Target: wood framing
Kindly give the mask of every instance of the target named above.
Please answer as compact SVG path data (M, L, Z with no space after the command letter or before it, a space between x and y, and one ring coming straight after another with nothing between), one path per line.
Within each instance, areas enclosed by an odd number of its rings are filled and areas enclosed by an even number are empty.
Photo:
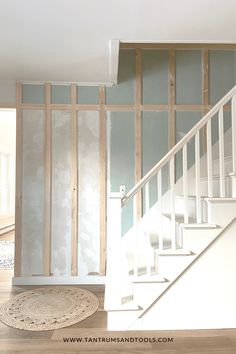
M202 52L202 102L205 107L209 105L209 50L207 49L203 49ZM206 111L209 109L205 108L204 107L204 111Z
M209 50L205 48L202 51L202 99L203 107L202 114L205 115L209 110L208 105L209 107ZM203 150L206 151L207 149L207 137L206 126L203 130Z
M28 104L22 103L22 84L16 83L16 104L1 104L1 108L16 108L17 123L16 132L16 208L15 212L16 222L15 253L15 277L21 277L22 224L22 185L23 133L23 110L43 110L45 114L45 146L44 157L45 167L44 186L45 190L44 207L43 273L45 277L51 278L51 226L52 188L52 127L51 114L52 110L71 111L71 185L72 207L71 220L72 224L71 241L71 275L75 278L80 275L78 269L78 237L79 222L78 217L79 213L78 178L78 128L77 111L90 111L99 112L99 141L100 183L100 273L105 276L106 270L106 254L107 192L107 140L106 111L113 112L132 112L135 117L135 183L139 182L142 177L142 111L159 112L163 111L168 112L168 141L169 149L175 145L176 137L176 112L197 112L206 113L214 106L209 103L209 50L213 49L226 50L236 50L236 43L217 44L213 43L120 43L121 49L133 49L135 53L135 104L106 104L104 85L99 87L99 103L91 104L77 104L77 84L71 84L71 102L67 104L51 104L51 83L45 83L45 104ZM163 104L142 104L142 49L163 49L168 50L168 105L164 100ZM202 51L202 104L176 104L176 50L187 50L197 49ZM142 216L142 196L140 191L136 196L135 215L138 221ZM203 131L204 142L206 145L206 131ZM224 110L230 110L230 105L224 105Z
M120 42L120 49L183 49L187 50L188 49L200 49L204 48L211 49L220 49L225 50L236 49L236 43L183 43L125 43Z
M78 201L78 142L78 134L77 113L76 109L77 97L77 85L72 83L71 88L71 102L72 106L71 117L71 152L72 150L71 159L71 182L72 204L72 241L71 248L72 252L71 259L71 272L72 276L78 276Z
M44 151L45 157L45 172L44 203L44 235L43 256L43 260L44 276L51 276L51 215L52 193L52 173L51 162L52 158L51 157L51 111L50 107L51 95L51 87L50 83L46 83L45 86L45 153Z
M100 273L105 275L106 271L106 231L107 209L107 164L106 141L106 124L105 101L105 87L102 85L99 89L99 99L100 103L99 120L99 138L100 144L99 148L100 152Z
M169 108L168 113L168 141L169 149L173 147L175 144L175 112L174 108L175 102L175 73L176 69L175 60L175 52L172 48L169 51L169 68L168 89L168 103Z
M141 51L140 49L136 49L136 63L135 68L136 66L135 74L136 72L135 85L135 103L136 107L135 122L135 184L139 182L142 177L142 114L141 110L142 98L142 84ZM137 193L136 205L137 215L137 220L141 219L142 215L142 200L141 191Z
M0 103L0 105L1 109L5 109L3 108L10 109L16 109L16 104L10 104L4 103Z
M112 112L115 111L126 111L124 112L130 111L134 111L136 110L136 106L134 105L105 105L105 110L108 111Z
M14 277L21 277L21 263L22 241L22 173L23 141L23 121L21 104L22 102L22 87L21 83L16 83L16 189L15 220L15 250L14 273Z
M155 105L156 104L149 104L151 105L144 104L146 105L141 105L141 111L168 111L169 107L168 105L164 105L163 103L163 105L159 104Z

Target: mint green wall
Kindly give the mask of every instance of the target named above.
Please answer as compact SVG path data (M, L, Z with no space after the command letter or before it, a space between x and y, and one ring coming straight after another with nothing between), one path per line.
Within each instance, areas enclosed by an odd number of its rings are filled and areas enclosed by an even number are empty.
M177 50L176 53L176 104L202 104L202 50Z
M111 192L118 192L121 185L125 185L127 193L135 184L135 116L133 112L112 112L108 114L108 125L110 128L109 136L110 134L110 151L109 153L110 159L109 163ZM122 220L122 233L128 230L132 223L132 215L133 211L131 202L123 209Z
M67 104L71 103L71 89L70 85L52 85L51 88L51 103L56 104Z
M106 104L134 104L135 98L135 50L124 50L120 51L119 60L118 84L119 85L115 86L106 88Z
M142 177L168 152L168 112L143 112L142 115ZM150 204L153 205L157 200L157 181L156 176L150 181Z
M99 104L99 89L98 87L90 86L78 86L77 89L77 103L80 104Z
M45 100L44 89L44 85L28 84L23 84L22 87L22 102L28 104L43 104Z
M142 104L168 104L168 50L142 50Z
M228 92L235 84L235 74L236 76L235 67L235 52L227 50L209 50L209 74L210 78L209 82L210 104L214 104Z
M180 141L185 134L202 118L202 113L200 112L176 112L176 142ZM195 142L193 138L187 146L188 166L189 169L192 166L195 160ZM181 177L182 175L182 148L178 154L177 153L176 160L176 177L177 179ZM200 140L201 138L201 133L200 135Z

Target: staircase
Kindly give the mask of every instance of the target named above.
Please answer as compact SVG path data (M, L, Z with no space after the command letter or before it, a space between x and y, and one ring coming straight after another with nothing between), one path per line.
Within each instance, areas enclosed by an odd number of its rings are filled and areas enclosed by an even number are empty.
M229 276L230 272L236 271L236 261L233 256L232 251L236 245L236 228L235 224L236 212L236 86L235 86L129 191L125 196L120 192L111 194L108 202L107 279L105 294L105 308L108 313L108 330L159 329L183 329L236 327L236 305L233 306L236 293L236 286ZM132 203L133 211L133 226L122 238L121 233L122 210L128 203ZM225 132L224 106L231 104L231 128ZM158 196L155 205L150 205L150 186L153 182L157 185ZM176 154L182 157L180 178L176 179ZM194 164L189 164L189 145L194 143ZM218 141L213 144L212 127L217 122ZM143 205L144 214L139 218L140 205ZM216 308L220 309L221 316L215 318Z

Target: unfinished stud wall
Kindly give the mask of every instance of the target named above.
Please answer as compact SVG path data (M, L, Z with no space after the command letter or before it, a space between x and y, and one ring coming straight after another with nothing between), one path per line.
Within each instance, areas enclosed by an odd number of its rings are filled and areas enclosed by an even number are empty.
M105 274L106 254L106 202L109 192L118 192L121 185L125 185L127 193L141 177L161 159L166 153L212 106L220 98L235 84L235 53L233 48L198 45L154 45L122 44L119 61L119 85L112 87L82 87L74 85L26 84L22 86L18 83L16 93L12 88L12 83L0 83L0 101L17 108L18 160L17 173L16 212L16 241L17 245L15 275L19 277L38 275L61 277L91 278L91 274ZM132 226L133 214L132 205L128 204L122 214L122 234ZM155 203L157 196L156 181L152 181L150 188L151 205ZM144 211L139 194L137 200L137 212L140 217ZM176 159L176 177L180 176L181 157ZM189 146L189 162L193 158L194 148ZM225 106L225 114L229 114L229 107ZM204 131L201 138L204 147ZM6 94L4 99L4 84L6 88ZM226 123L225 130L231 125Z

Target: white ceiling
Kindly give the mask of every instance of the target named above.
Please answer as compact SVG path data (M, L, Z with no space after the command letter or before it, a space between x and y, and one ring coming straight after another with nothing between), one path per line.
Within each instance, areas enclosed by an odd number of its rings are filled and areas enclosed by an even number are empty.
M0 0L0 80L50 81L87 82L110 82L109 65L109 40L116 39L127 42L160 41L199 41L236 42L236 0L230 0L113 0Z

